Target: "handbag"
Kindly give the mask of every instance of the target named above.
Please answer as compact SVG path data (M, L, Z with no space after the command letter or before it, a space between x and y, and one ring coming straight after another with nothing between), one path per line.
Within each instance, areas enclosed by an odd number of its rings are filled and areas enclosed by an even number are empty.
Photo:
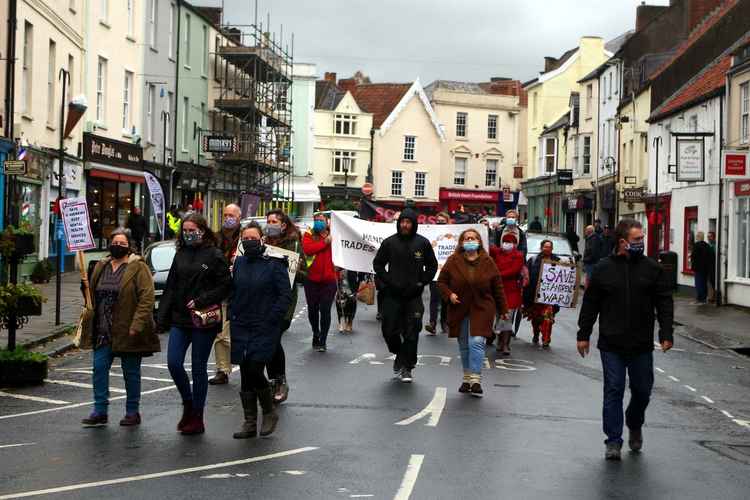
M362 282L357 293L357 299L367 305L374 305L375 301L375 289L373 281L370 279L366 279L368 280Z
M80 347L83 333L86 323L93 322L94 315L95 311L91 307L83 306L80 315L76 328L73 340L74 347ZM89 327L93 329L93 325Z
M202 329L214 328L222 325L222 307L218 304L214 304L201 309L191 309L190 314L192 322L195 328Z

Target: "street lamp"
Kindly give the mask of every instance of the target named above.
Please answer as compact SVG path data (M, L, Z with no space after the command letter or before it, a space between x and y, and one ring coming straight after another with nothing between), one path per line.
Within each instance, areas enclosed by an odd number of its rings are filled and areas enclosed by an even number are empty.
M345 199L347 200L349 199L348 188L348 177L350 169L351 161L351 157L344 157L342 160L342 169L344 173L345 177Z

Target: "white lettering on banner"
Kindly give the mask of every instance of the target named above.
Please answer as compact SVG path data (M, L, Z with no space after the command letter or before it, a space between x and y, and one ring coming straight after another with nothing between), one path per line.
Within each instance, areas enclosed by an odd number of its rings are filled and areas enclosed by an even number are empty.
M95 247L90 226L87 203L85 198L68 198L60 200L60 211L62 216L65 235L68 246L69 252L83 251L91 249Z
M332 249L334 265L344 269L360 272L373 273L372 262L380 246L385 239L396 233L396 223L380 223L367 221L348 215L339 214L333 211L331 221ZM465 224L463 225L418 225L418 233L429 240L438 262L438 273L434 276L436 281L440 270L448 258L455 250L460 233L467 229L475 229L482 238L484 248L488 251L488 230L483 224Z
M548 260L544 260L540 271L539 280L537 286L537 298L535 302L569 308L574 308L576 304L579 281L578 274L576 266Z
M165 223L164 219L165 215L165 201L161 185L157 178L148 172L143 172L144 178L149 192L154 214L159 230L163 236Z

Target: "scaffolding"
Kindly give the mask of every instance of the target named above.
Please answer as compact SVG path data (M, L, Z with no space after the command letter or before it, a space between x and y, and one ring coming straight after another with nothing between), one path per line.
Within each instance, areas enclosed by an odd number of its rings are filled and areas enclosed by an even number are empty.
M217 166L216 175L212 181L214 190L236 198L243 193L258 194L265 201L291 201L293 168L291 150L292 128L292 102L291 97L293 62L293 37L291 51L283 46L283 31L278 44L273 34L263 31L263 26L254 25L225 25L221 27L220 43L217 43L215 56L218 66L215 77L217 82L212 117L211 133L221 133L234 139L233 151L214 155Z

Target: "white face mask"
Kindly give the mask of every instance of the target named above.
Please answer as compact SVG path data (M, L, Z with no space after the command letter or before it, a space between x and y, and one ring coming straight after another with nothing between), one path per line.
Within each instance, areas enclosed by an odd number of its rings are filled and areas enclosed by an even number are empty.
M503 242L502 245L502 249L507 252L512 251L514 247L514 244L510 242Z

